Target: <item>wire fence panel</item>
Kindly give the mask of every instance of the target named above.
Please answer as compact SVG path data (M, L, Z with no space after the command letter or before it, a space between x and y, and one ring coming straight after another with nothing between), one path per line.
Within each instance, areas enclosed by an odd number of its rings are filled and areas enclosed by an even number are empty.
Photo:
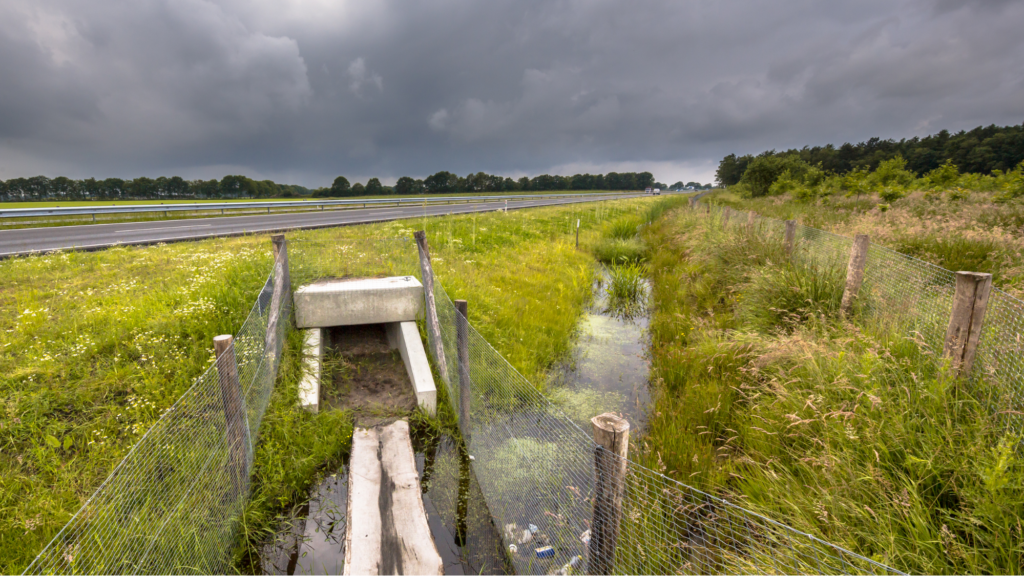
M980 389L985 392L994 409L1014 432L1021 432L1024 413L1024 336L1024 303L1001 290L993 289L990 297L974 369L974 376Z
M275 379L281 349L267 349L269 325L276 275L272 272L233 342L233 354L221 354L180 399L165 412L68 523L26 569L25 574L64 573L109 574L178 573L218 573L227 568L239 515L248 496L254 446ZM281 307L282 321L277 322L277 343L283 338L290 306ZM290 299L287 286L277 300L286 304ZM236 390L224 387L229 374L238 376L230 379Z
M899 573L895 570L697 490L631 461L623 462L593 442L590 431L584 431L512 367L470 324L465 342L468 348L470 409L468 422L460 422L472 460L472 467L490 513L500 531L513 566L519 574L583 573L591 559L595 525L619 524L614 560L607 572L616 574L793 573ZM626 468L621 495L621 516L595 515L597 461ZM449 359L458 358L457 309L439 282L433 284L444 354ZM454 407L460 405L460 380L458 363L449 361L443 384Z

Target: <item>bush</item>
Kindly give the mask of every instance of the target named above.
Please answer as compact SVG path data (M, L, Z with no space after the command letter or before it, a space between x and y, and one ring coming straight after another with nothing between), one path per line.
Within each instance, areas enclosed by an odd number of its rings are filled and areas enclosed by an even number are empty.
M638 232L638 227L643 223L638 216L625 216L612 221L605 230L605 235L611 238L620 239L624 240L636 237Z
M801 181L809 166L799 158L788 156L764 155L756 158L749 164L741 179L741 184L746 184L753 197L765 196L771 193L771 186L788 171L791 178Z
M958 180L960 176L958 168L948 160L941 166L931 171L926 175L926 179L934 189L945 189L954 185Z
M786 265L776 268L763 268L742 291L744 296L739 307L739 315L756 329L765 333L777 330L781 327L789 329L815 318L832 317L838 314L845 285L845 270L843 266L837 264L830 266L812 266Z
M879 197L883 200L887 202L892 202L899 199L904 197L906 193L903 189L899 188L893 188L887 187L879 192Z
M871 182L874 184L887 187L908 187L915 179L914 173L905 169L906 161L900 154L889 160L882 161L870 177Z

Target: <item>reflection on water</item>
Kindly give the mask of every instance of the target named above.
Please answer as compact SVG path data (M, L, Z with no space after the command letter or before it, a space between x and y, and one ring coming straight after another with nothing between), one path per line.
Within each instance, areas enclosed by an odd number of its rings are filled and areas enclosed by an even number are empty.
M445 574L506 574L512 571L505 555L501 538L494 526L468 459L453 439L445 436L422 439L414 436L417 469L420 475L424 506L432 536L444 563ZM343 570L347 495L347 475L343 469L329 476L315 488L308 503L298 508L292 516L282 520L283 530L262 551L263 570L268 574L341 574Z
M633 430L642 429L646 422L650 400L648 387L649 361L647 356L648 342L648 316L644 308L631 308L626 313L610 308L607 289L608 277L606 273L595 285L594 303L581 321L579 335L570 359L554 372L549 390L553 401L578 423L585 424L595 415L605 412L620 412L631 422Z
M317 486L307 503L296 510L295 514L281 522L286 527L263 551L262 557L264 571L269 574L341 574L344 563L344 548L347 502L347 475L343 466L337 473L332 474Z

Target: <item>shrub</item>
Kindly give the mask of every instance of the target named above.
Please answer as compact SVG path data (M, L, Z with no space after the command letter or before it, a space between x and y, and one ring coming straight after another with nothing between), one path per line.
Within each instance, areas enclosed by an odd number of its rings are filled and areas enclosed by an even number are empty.
M609 303L609 310L629 314L642 308L646 302L646 267L642 264L634 262L627 264L612 266L610 270L610 281L608 289Z
M741 183L746 184L752 196L756 197L768 195L771 191L771 187L784 173L789 172L792 179L802 179L808 168L807 164L798 158L787 156L765 155L756 158L749 164L741 179Z
M639 217L633 216L626 216L612 221L606 230L606 236L617 239L627 239L634 238L637 234L638 228L642 223Z
M739 306L739 315L759 331L770 332L782 327L791 328L814 318L831 317L838 314L845 285L845 270L843 266L837 264L829 266L814 266L786 265L776 268L765 268L760 270L742 291L743 297Z
M903 189L899 188L893 188L887 187L882 189L879 193L879 197L883 200L887 202L892 202L899 199L904 197L906 193Z
M872 174L870 179L872 183L880 186L903 187L909 186L915 179L914 173L906 169L906 160L900 155L898 155L889 160L882 161Z
M948 188L955 184L960 176L957 166L951 163L948 159L942 166L931 171L926 175L926 179L934 189L943 189Z

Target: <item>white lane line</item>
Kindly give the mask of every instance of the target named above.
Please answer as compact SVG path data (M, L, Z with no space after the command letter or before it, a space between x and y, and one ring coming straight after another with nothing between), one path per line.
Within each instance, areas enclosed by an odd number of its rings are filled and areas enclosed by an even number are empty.
M120 230L112 233L146 232L148 231L165 230L178 230L184 228L188 228L209 227L213 224L197 224L195 225L187 225L168 227L149 228L143 229Z

